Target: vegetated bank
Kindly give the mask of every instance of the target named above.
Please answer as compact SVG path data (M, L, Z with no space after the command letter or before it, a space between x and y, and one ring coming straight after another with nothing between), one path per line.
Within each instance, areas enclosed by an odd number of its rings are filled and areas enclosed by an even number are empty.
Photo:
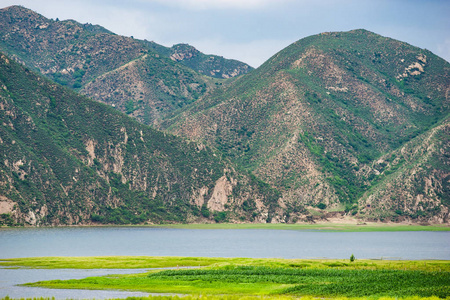
M408 224L396 223L391 222L387 223L362 222L358 219L354 219L355 223L334 223L325 221L318 223L297 223L293 224L281 223L201 223L179 224L172 224L146 225L146 227L167 228L194 229L259 229L282 230L311 230L328 231L351 232L371 232L400 231L450 231L450 226L446 224L436 224L432 225L428 224L421 224L423 225L412 223Z

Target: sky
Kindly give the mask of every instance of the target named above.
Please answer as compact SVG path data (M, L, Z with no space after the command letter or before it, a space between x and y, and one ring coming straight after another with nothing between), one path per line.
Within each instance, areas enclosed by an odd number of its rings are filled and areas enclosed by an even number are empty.
M256 67L290 44L302 38L323 32L352 30L361 28L429 50L450 62L450 0L265 0L0 0L0 8L12 5L21 5L37 12L48 18L73 19L82 23L98 24L117 34L156 42L165 46L181 43L188 43L204 53L218 55L242 61Z

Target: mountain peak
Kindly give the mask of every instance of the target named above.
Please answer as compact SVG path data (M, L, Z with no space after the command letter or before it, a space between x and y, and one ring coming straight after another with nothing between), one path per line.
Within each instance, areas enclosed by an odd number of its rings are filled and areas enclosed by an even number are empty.
M4 14L8 14L10 17L17 18L26 18L28 22L34 22L40 20L40 21L44 20L48 20L45 17L34 11L23 6L19 5L13 5L0 9L0 13Z
M171 59L175 61L180 61L187 60L191 59L200 54L200 51L199 51L194 47L188 44L177 44L173 46L172 47L172 53L170 56Z

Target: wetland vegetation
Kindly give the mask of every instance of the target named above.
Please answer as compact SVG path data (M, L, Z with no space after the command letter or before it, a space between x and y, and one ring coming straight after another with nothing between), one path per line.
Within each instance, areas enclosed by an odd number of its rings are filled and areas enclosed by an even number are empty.
M362 298L379 299L389 297L405 299L433 298L450 299L450 261L419 261L351 260L260 259L250 258L212 258L190 257L112 257L55 257L8 259L0 260L0 265L5 267L52 268L144 268L141 274L112 275L74 280L54 280L26 284L27 286L72 289L96 289L139 291L154 293L169 293L190 295L188 299L252 299L257 296L261 299L283 299L316 297L321 298ZM170 268L174 269L163 269L144 270L151 268Z

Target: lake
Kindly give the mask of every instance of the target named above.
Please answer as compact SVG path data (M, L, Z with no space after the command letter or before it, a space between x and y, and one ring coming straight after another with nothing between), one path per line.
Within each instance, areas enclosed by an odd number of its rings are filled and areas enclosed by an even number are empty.
M64 227L62 228L0 228L0 258L52 256L99 256L122 255L165 256L243 257L262 258L349 258L352 253L357 258L388 259L406 259L410 260L427 259L450 260L450 231L436 232L338 232L248 229L184 229L137 227ZM12 297L53 296L57 299L74 298L91 298L102 299L135 295L124 292L97 291L51 290L13 286L18 283L29 282L41 280L79 278L115 273L132 272L127 270L16 270L0 269L0 298L8 295Z
M248 229L184 229L137 227L64 227L62 228L20 228L0 229L0 258L48 256L97 256L120 255L170 256L242 257L263 258L349 258L352 253L358 258L370 258L429 259L450 259L450 231L436 232L338 232Z

